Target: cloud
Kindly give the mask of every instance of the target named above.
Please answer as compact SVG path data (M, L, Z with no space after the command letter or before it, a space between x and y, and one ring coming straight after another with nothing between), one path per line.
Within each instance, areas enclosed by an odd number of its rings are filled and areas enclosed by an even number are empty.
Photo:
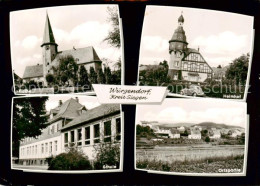
M120 56L121 52L121 50L113 48L114 47L94 47L100 59L102 60L102 58L108 58L108 59L113 61L114 62L118 60Z
M26 39L25 37L21 43L18 41L15 43L15 46L19 46L21 44L22 47L28 50L30 50L39 45L40 41L40 38L36 37L38 36L32 35L31 36L27 36Z
M234 57L213 57L209 58L205 56L204 55L204 59L208 62L211 67L217 67L218 65L225 66L230 64L228 63L230 63L236 58Z
M193 122L197 122L196 123L208 121L209 122L222 123L230 125L234 125L243 126L246 124L244 123L243 123L245 115L242 108L213 108L203 111L191 111L187 119Z
M168 50L168 45L169 47L168 41L159 36L144 36L142 40L142 43L144 50L156 52L161 52L167 50Z
M245 127L245 116L246 116L243 109L241 108L212 108L201 111L194 111L188 112L184 109L179 107L170 107L165 109L164 109L158 113L156 113L149 111L145 114L143 118L149 118L148 120L152 121L156 121L172 123L177 123L181 122L190 123L213 122L223 124L232 125Z
M159 121L172 122L182 122L186 121L187 116L187 112L183 109L178 107L170 107L168 108L167 108L163 110L159 113L157 117Z
M211 35L207 37L201 36L198 37L193 40L192 45L195 46L200 46L203 50L205 52L213 54L224 54L230 52L237 52L247 46L247 39L248 39L246 35L238 35L233 32L229 31L225 31L225 32L220 33L217 35Z
M139 66L141 64L146 65L150 65L148 64L155 65L160 65L158 64L164 60L168 61L168 58L156 57L141 57L139 62Z
M95 45L93 46L100 44L107 35L108 34L110 25L108 24L102 24L96 21L90 21L79 25L72 30L70 34L70 39L79 41L79 45L82 46L91 45Z
M81 104L86 106L87 109L91 109L96 107L100 105L97 101L95 102L85 101L87 102L81 102Z

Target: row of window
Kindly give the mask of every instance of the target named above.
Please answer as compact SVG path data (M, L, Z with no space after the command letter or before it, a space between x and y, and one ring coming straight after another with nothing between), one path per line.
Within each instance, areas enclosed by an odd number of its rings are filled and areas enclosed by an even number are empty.
M58 142L57 140L53 142L43 143L40 145L33 145L26 147L21 148L21 154L22 156L29 155L37 155L39 153L44 154L45 152L45 154L57 152L58 148ZM39 149L41 146L41 150Z
M91 128L91 126L89 126L70 131L64 134L64 146L67 147L68 147L69 143L73 145L76 144L78 145L76 146L89 145L91 144L91 140L93 140L93 144L95 144L100 143L101 137L100 132L100 124L95 124L92 129ZM102 138L103 138L104 142L110 142L112 141L112 137L111 135L112 133L111 120L104 122L104 131L102 131L104 134ZM116 128L115 133L116 131L115 140L119 141L121 138L121 122L120 118L118 118L114 121L116 121L116 125L115 126ZM93 139L91 139L91 130L92 130L93 130ZM84 138L83 140L82 134L84 134ZM75 131L77 134L77 136L75 136Z
M193 71L198 72L211 73L212 71L209 66L205 63L204 64L200 64L188 62L183 62L182 66L182 70Z
M53 134L59 131L60 130L60 126L58 122L57 124L51 125L48 127L48 134L50 134L48 135Z

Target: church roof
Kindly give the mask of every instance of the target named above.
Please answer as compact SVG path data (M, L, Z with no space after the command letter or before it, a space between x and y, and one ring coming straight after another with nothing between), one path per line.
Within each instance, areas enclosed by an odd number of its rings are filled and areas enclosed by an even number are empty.
M80 48L69 50L61 51L58 53L53 61L53 64L54 62L57 66L59 63L59 59L60 57L64 57L70 55L72 55L75 59L78 65L81 64L89 63L94 62L101 62L101 61L95 50L92 46L88 46L90 47Z
M171 41L177 41L187 43L186 38L185 32L182 26L178 26L178 27L174 32L173 37L172 35Z
M48 15L48 13L46 16L45 29L44 28L43 42L41 46L43 46L45 44L54 44L58 45L55 43L55 39L54 36L50 22Z
M99 106L92 109L88 110L83 114L81 116L77 117L70 122L61 129L64 130L83 123L90 122L103 117L107 116L107 115L120 113L120 105L118 104L103 104Z
M183 23L184 22L184 18L182 14L181 15L178 19L178 22L182 22Z
M57 113L53 118L48 121L48 123L51 123L61 118L67 118L72 119L81 115L80 114L78 111L78 109L83 107L83 105L77 102L75 99L71 98L62 104L63 105L58 106L50 111L52 113Z
M43 75L43 65L41 65L37 64L39 65L30 66L26 66L23 76L23 78L27 78L42 77Z

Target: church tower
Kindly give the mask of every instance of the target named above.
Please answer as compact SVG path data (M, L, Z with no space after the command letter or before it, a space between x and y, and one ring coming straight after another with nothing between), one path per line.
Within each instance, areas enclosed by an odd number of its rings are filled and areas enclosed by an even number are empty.
M43 42L41 46L42 47L43 63L43 71L44 81L44 85L47 85L46 78L46 76L47 74L52 72L52 62L55 58L58 51L58 46L55 41L55 39L53 33L48 15L47 13L46 16L46 20L45 25L43 38Z
M169 68L168 75L170 76L172 80L181 80L181 72L182 60L184 56L188 44L186 40L186 37L184 29L183 30L184 18L182 14L181 15L178 19L178 26L169 42L169 54L170 52Z

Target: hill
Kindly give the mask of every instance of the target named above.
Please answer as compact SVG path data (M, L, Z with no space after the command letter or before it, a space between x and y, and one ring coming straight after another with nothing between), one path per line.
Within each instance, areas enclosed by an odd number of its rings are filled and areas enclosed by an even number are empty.
M200 123L192 126L201 126L203 128L224 128L228 129L237 128L242 128L243 130L243 127L238 126L234 126L223 124L219 124L212 122L204 122Z

